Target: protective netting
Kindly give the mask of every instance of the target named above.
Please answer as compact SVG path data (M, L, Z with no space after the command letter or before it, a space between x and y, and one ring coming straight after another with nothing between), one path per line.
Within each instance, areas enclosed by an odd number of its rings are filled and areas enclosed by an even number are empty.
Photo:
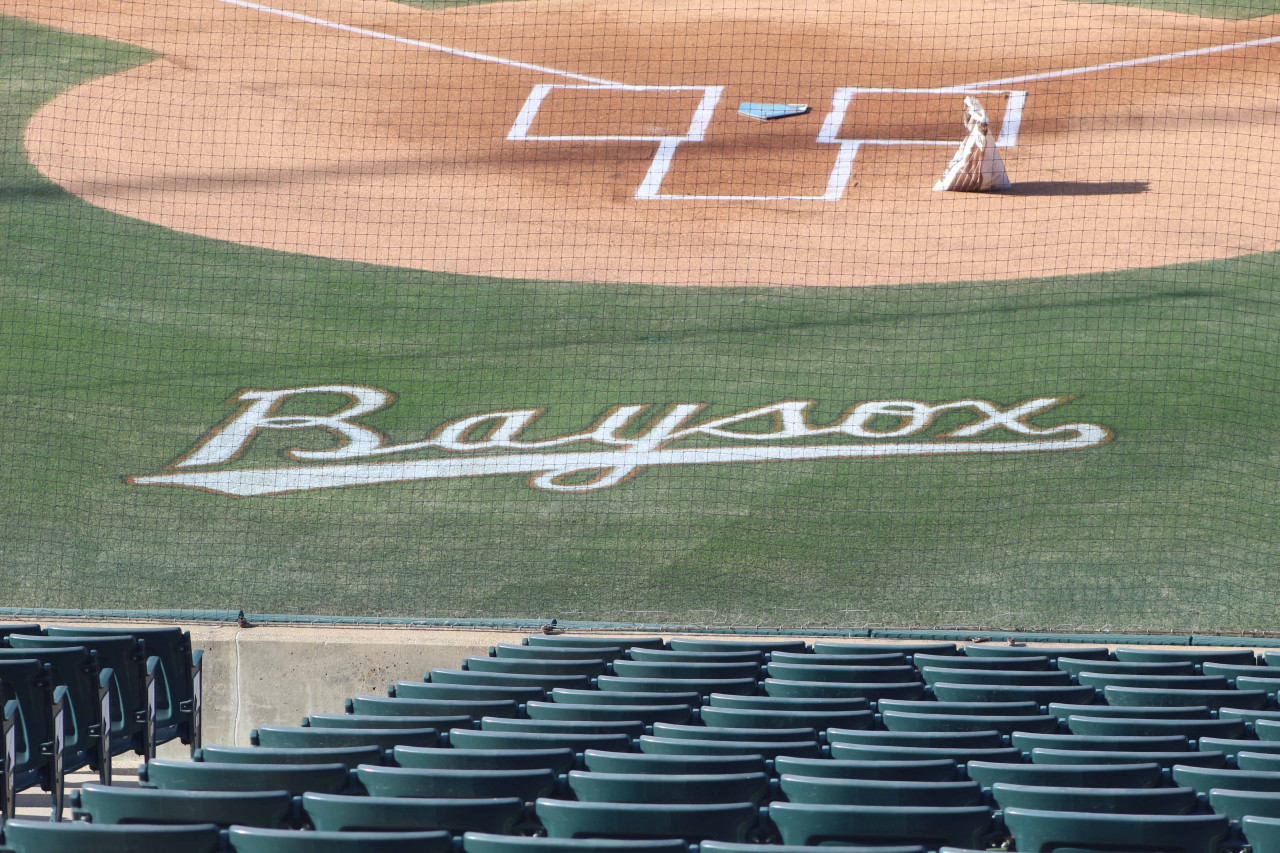
M1280 361L1280 0L1155 0L1121 5L1063 0L534 0L473 4L371 0L0 0L0 365L0 604L52 608L243 608L246 612L454 618L528 617L710 625L1240 631L1279 630L1272 591L1280 572L1276 371ZM996 193L933 191L968 134L954 189L986 189L997 150L1012 186Z

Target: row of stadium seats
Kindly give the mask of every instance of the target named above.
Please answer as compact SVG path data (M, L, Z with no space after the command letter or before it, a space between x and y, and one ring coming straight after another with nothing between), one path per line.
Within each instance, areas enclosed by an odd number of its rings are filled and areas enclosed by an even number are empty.
M298 726L259 726L249 747L203 746L190 762L150 761L140 772L141 789L87 783L73 797L74 833L128 834L127 826L179 822L199 827L201 849L294 851L421 850L454 845L476 853L565 853L582 850L722 849L735 843L780 850L817 844L909 851L982 848L997 843L1015 850L1092 849L1213 853L1248 843L1258 853L1280 852L1280 715L1274 689L1240 687L1240 678L1267 679L1268 666L1247 650L1184 650L928 645L886 647L801 643L534 636L519 646L498 646L456 670L432 669L421 682L397 681L385 697L351 696L343 714L311 714ZM20 853L55 850L64 827L14 822L5 842ZM1070 688L1075 692L949 700L937 688L947 684L996 690ZM1224 679L1146 687L1089 682L1106 674ZM1125 689L1154 691L1144 704L1120 704ZM804 678L770 678L775 666L804 667ZM1045 683L1018 682L1029 673L1049 674ZM589 671L564 672L564 664L590 663ZM618 676L631 663L658 664ZM917 690L904 698L891 690L904 684ZM1133 665L1171 667L1174 671L1131 670Z

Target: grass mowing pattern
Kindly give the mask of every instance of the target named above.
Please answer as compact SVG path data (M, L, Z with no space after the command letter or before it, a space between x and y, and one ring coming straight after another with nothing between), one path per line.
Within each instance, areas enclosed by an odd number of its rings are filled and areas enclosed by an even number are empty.
M1280 14L1280 0L1125 0L1121 3L1115 3L1115 0L1078 0L1078 2L1103 3L1143 7L1184 14L1226 19L1245 19Z
M287 255L167 231L86 205L38 176L21 153L20 131L32 109L72 83L143 60L141 51L6 19L0 20L0 309L5 331L0 338L0 574L9 606L242 608L254 612L493 617L519 616L801 626L925 625L1005 628L1238 630L1274 627L1274 600L1265 592L1279 565L1275 412L1280 343L1276 255L1106 275L1017 282L854 289L686 289L464 278ZM400 402L367 420L395 441L415 440L445 421L494 408L547 407L542 433L580 430L612 404L702 401L720 413L787 399L814 399L827 419L860 400L987 398L1007 405L1038 395L1076 394L1049 422L1090 421L1113 428L1116 440L1096 450L1003 457L940 457L651 469L612 490L573 496L533 491L520 476L403 484L239 500L186 490L128 486L126 475L156 473L231 411L222 401L237 390L344 382L392 389ZM276 462L281 442L254 444L254 460Z

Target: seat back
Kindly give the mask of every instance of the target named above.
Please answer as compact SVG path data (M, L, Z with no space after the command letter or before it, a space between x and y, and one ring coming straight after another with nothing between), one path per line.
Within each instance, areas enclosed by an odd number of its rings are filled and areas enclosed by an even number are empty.
M524 817L524 807L520 798L447 799L352 796L309 793L302 796L303 813L316 830L327 832L372 831L419 831L444 830L458 834L469 831L512 834Z
M702 755L627 753L598 750L587 750L583 755L585 767L594 773L682 775L703 774L709 775L748 774L762 773L765 769L765 759L759 755Z
M444 831L406 832L332 832L277 830L237 826L227 832L227 843L231 853L453 853L452 835Z
M750 802L700 804L587 802L547 799L539 799L535 805L536 815L551 838L679 838L691 843L708 839L744 842L758 822L758 808Z
M689 853L689 845L678 839L603 839L599 838L583 839L507 836L468 832L462 836L462 853Z
M212 824L173 826L135 825L101 825L77 822L56 823L26 820L10 820L4 827L5 847L15 853L136 853L140 850L153 850L168 853L216 853L220 843L219 828Z
M320 748L374 746L381 750L390 750L399 745L420 746L435 746L439 740L438 731L433 728L350 729L279 726L261 726L250 731L250 742L256 746L283 748L302 747Z
M364 765L356 769L357 778L372 797L415 797L463 799L474 798L517 798L524 802L532 802L539 797L553 795L557 789L557 774L549 768L483 770L470 768L466 769L447 770L435 768L405 768Z
M768 807L768 815L780 832L785 845L811 845L833 843L881 844L886 842L918 844L933 850L945 845L974 849L984 848L983 839L992 831L992 814L985 805L954 807L904 806L853 806L775 802Z
M573 771L568 774L568 785L577 800L585 802L643 803L733 803L750 802L758 805L770 795L769 779L764 772L725 774L604 773L593 771Z
M86 783L72 793L72 814L78 819L87 819L96 824L177 824L212 823L224 828L236 824L264 827L284 827L291 824L294 797L286 790L246 791L213 791L167 790L104 785L97 783Z
M775 772L779 775L841 779L896 781L939 782L955 781L959 778L957 761L947 758L915 760L863 760L819 759L779 756L775 761Z
M1162 785L1162 769L1160 764L1153 762L1136 762L1125 764L1026 764L998 762L973 761L966 766L967 777L978 782L985 788L991 788L998 783L1033 786L1103 788L1152 788Z
M141 785L167 790L210 791L286 791L295 796L310 791L333 793L347 790L351 787L350 772L344 763L314 764L249 764L194 762L154 759L139 768L138 778Z
M2 803L4 817L14 817L17 793L38 784L52 793L52 807L60 816L62 807L63 775L62 767L65 689L52 685L50 665L37 659L22 658L0 661L0 707L13 711L12 725L6 721Z
M1018 808L1066 812L1113 813L1152 815L1177 815L1191 813L1197 806L1196 790L1187 787L1164 788L1125 788L1063 787L996 783L991 788L992 799L1001 809Z
M393 752L395 763L401 767L448 770L500 770L549 769L558 774L568 773L574 763L574 752L573 748L487 749L396 746Z
M63 771L70 772L87 765L99 772L101 781L110 783L109 723L105 731L102 724L104 711L110 712L109 682L111 674L102 672L95 653L82 646L38 649L0 648L0 662L23 659L36 659L49 666L49 681L55 687L64 687L66 694L64 708Z
M1050 851L1058 847L1162 851L1166 853L1214 853L1227 835L1229 824L1224 815L1163 815L1157 821L1146 815L1067 812L1014 808L1004 809L1003 817L1019 851Z
M357 695L348 700L347 709L349 713L365 716L381 715L390 716L465 716L475 719L485 716L497 716L516 717L519 712L519 703L513 699L476 700L456 699L420 699L399 697L395 698Z
M360 764L384 764L384 752L374 745L349 747L303 748L238 747L217 745L205 745L193 755L193 761L227 764L322 764L342 763L351 770Z
M968 780L942 781L917 781L842 779L785 775L780 776L780 788L788 802L799 803L864 806L928 806L949 807L986 805L979 783Z

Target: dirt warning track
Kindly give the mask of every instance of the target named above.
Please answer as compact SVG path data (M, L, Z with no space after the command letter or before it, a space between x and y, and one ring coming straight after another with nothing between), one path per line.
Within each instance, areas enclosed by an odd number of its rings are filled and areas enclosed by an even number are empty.
M796 0L653 0L644 4L527 0L428 13L380 0L146 0L0 0L0 11L148 47L163 55L153 63L72 89L40 110L25 133L29 156L45 175L96 205L174 229L272 249L406 267L496 276L681 285L861 285L1082 273L1231 256L1279 247L1280 139L1280 17L1229 23L1124 7L1037 0ZM974 196L930 191L961 137L963 93L978 93L994 118L1014 190ZM736 114L740 101L807 102L809 114L766 123Z

